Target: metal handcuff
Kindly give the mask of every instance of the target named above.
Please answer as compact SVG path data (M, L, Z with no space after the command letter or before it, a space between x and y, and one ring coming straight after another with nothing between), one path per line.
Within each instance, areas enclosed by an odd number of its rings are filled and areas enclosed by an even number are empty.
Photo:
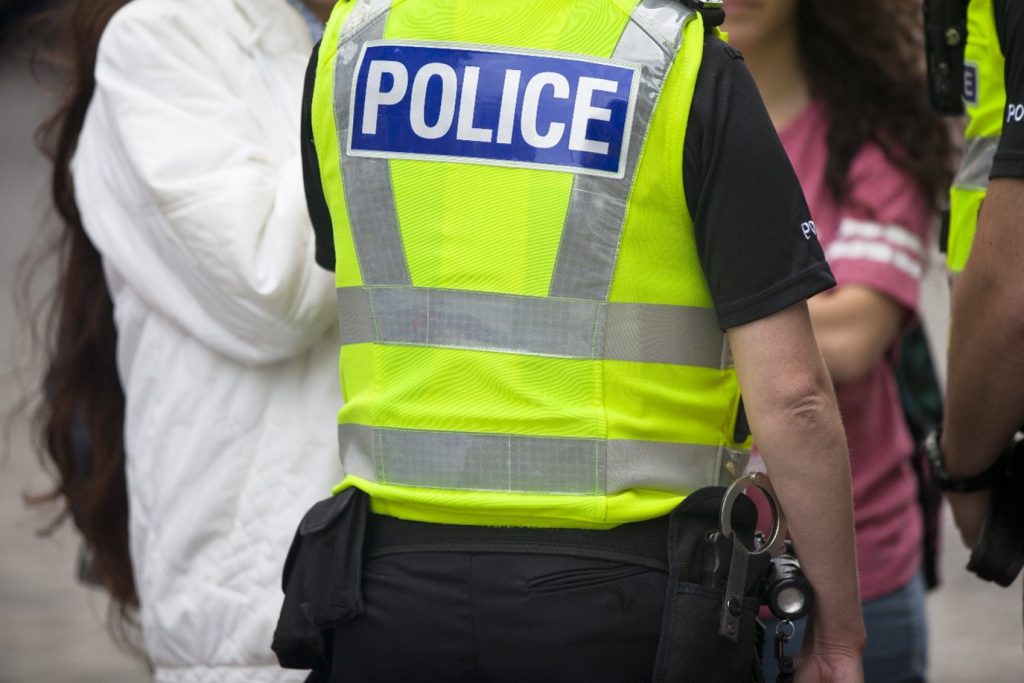
M767 576L764 582L764 600L774 616L780 620L775 631L774 653L780 670L775 683L791 683L795 670L793 658L785 654L785 646L794 636L796 629L794 622L806 616L813 605L813 593L793 552L791 543L786 540L787 524L769 477L761 472L752 472L737 479L728 487L722 501L719 513L720 533L720 539L708 539L720 546L729 544L730 562L720 618L720 635L736 642L738 631L748 565L752 558L770 557ZM750 487L759 488L765 495L773 517L771 530L767 539L760 534L755 534L755 548L748 548L733 530L732 520L733 508L740 495Z

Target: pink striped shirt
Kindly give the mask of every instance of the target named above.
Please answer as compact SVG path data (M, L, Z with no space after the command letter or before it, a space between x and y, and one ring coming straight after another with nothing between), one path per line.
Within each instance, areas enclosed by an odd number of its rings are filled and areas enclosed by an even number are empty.
M911 313L916 312L931 215L926 201L913 179L893 165L876 145L865 145L854 158L848 174L850 196L841 206L834 201L825 183L828 119L824 105L814 102L779 134L805 193L819 237L839 287L853 283L867 286L892 298ZM905 423L890 360L884 357L864 378L835 386L849 444L854 491L856 536L861 594L863 601L882 596L905 585L920 568L922 519L916 503L916 482L908 457L914 447Z

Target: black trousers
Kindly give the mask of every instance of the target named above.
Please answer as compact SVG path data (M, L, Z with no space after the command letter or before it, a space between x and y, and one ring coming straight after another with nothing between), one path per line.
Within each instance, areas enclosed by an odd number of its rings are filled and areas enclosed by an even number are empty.
M315 505L301 522L284 570L285 599L272 646L283 667L313 670L308 681L576 681L600 682L667 681L746 683L758 679L754 621L757 601L744 597L739 639L725 639L718 634L724 592L702 581L708 562L706 534L716 526L722 489L702 489L689 497L667 517L625 525L606 531L498 528L408 522L369 513L366 496L352 489ZM747 501L744 528L752 535L754 506ZM747 591L757 581L751 573Z
M363 566L364 613L334 629L331 681L487 681L500 682L555 681L651 681L660 631L667 574L653 568L594 558L516 553L416 552L369 558Z

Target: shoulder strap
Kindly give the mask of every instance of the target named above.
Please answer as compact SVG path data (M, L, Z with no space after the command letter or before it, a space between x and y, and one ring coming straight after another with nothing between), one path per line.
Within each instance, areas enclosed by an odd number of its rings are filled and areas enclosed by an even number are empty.
M697 11L701 14L704 25L707 29L711 29L716 28L724 22L725 17L724 4L724 0L683 0L683 4Z

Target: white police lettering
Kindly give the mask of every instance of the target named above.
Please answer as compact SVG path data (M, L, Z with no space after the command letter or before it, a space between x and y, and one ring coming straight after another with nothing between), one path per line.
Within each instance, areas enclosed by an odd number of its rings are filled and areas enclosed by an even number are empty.
M551 122L546 133L541 134L538 130L538 115L540 107L540 98L543 91L547 86L551 86L553 99L569 99L570 87L566 78L559 73L543 72L536 75L528 82L525 90L521 120L521 130L524 140L531 146L542 149L554 148L560 141L565 131L565 123Z
M456 102L456 93L458 86L458 78L454 69L450 65L439 63L429 63L418 71L413 81L411 100L410 121L413 130L419 137L427 139L437 139L443 137L450 129L454 118ZM440 78L442 90L439 109L436 113L436 122L432 125L426 124L426 92L431 79L436 76Z
M378 113L380 107L393 105L401 101L405 95L408 85L408 71L402 63L388 60L377 60L370 64L365 100L363 109L362 132L369 135L375 135L377 131ZM387 91L381 90L384 73L390 74L392 78L392 87Z
M445 159L461 162L533 167L623 177L640 71L638 66L596 58L547 52L503 51L475 46L430 45L378 40L364 46L351 91L354 100L349 119L348 153L357 156L378 156L390 158Z
M497 143L511 144L514 128L519 86L521 78L521 70L506 70L502 93L498 128Z
M594 153L603 155L608 153L609 143L589 140L586 136L588 122L592 120L609 121L612 113L608 108L593 107L592 102L594 91L600 91L615 94L618 88L618 84L611 80L586 77L582 77L579 82L575 103L569 142L569 149Z
M801 224L801 229L806 240L810 240L812 236L817 237L816 228L814 221L808 221Z
M1024 104L1011 104L1013 103L1007 105L1007 114L1006 123L1018 123L1024 120Z
M473 121L475 113L476 96L480 72L480 68L475 66L466 66L462 95L460 99L457 138L461 140L484 142L491 142L493 132L489 129L473 127Z

